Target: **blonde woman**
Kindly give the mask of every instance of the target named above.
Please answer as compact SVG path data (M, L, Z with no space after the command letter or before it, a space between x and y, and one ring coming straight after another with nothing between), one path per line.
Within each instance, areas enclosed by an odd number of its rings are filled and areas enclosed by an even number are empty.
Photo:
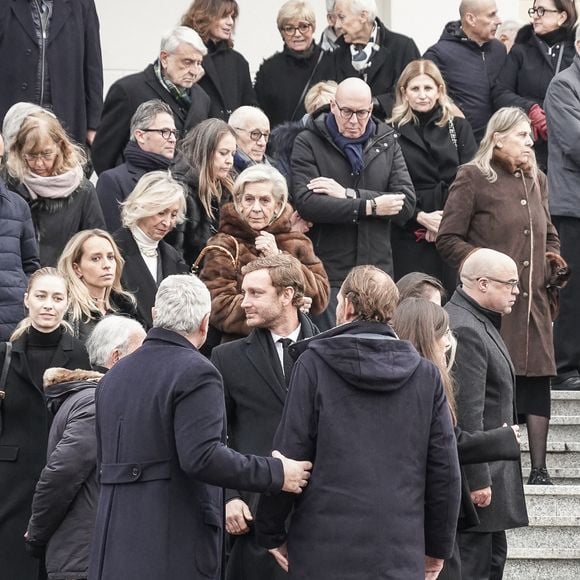
M121 218L124 227L116 232L114 236L125 262L121 279L122 285L135 296L139 318L149 330L152 325L152 311L158 286L164 278L170 275L188 272L188 267L176 250L163 240L178 224L185 222L186 203L183 186L171 177L168 172L156 171L146 174L139 180L135 188L122 205Z
M0 388L5 394L0 400L0 527L0 559L3 575L7 578L29 579L38 578L39 560L32 558L26 553L23 537L30 515L30 507L37 479L45 464L49 421L43 389L43 375L46 368L55 367L90 369L88 354L82 344L72 336L63 320L68 307L69 295L67 280L55 268L46 267L38 270L30 276L24 299L27 315L12 334L10 343L0 343L0 368L6 359L7 347L12 351L5 383Z
M133 317L137 315L134 297L122 288L121 279L124 261L116 244L109 232L98 229L81 231L73 236L64 249L58 263L58 269L67 278L70 288L70 303L67 318L73 328L74 335L84 343L97 322L108 313L120 313Z
M17 192L29 203L40 249L40 265L53 267L67 242L76 232L90 228L103 228L105 223L94 187L84 176L82 166L86 159L81 148L70 140L62 126L55 116L47 112L40 111L29 115L22 123L7 155L8 188Z

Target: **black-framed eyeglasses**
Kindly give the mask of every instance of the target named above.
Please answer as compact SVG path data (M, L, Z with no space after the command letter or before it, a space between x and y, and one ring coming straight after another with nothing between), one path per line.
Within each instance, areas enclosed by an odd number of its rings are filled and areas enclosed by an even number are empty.
M483 279L487 279L509 287L512 292L519 286L519 281L514 279L505 281L506 280L502 280L494 278L490 276L480 276L477 280Z
M546 13L558 13L561 11L554 9L547 9L543 7L539 7L537 8L530 8L528 11L528 15L533 18L536 13L539 18L543 17Z
M155 132L160 134L165 140L169 140L172 135L177 141L179 139L180 135L179 131L176 129L163 128L161 129L152 128L147 129L141 129L141 131L146 132Z
M263 137L265 141L268 141L270 136L270 132L263 132L257 129L251 131L246 129L240 128L235 128L236 131L242 131L248 133L249 133L250 137L251 140L257 142Z
M300 34L305 34L309 31L312 26L313 25L309 23L303 22L297 25L299 26L288 25L284 26L280 29L284 34L288 36L292 36L296 34L296 30L300 32Z
M342 107L337 103L335 102L336 106L338 109L342 118L346 120L350 120L354 114L358 120L364 120L368 118L372 111L372 109L366 109L354 110L346 107Z

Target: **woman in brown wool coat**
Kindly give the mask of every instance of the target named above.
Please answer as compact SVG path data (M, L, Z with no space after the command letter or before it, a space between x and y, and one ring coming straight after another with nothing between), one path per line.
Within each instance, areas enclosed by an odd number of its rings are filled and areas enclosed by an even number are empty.
M222 341L248 335L251 330L246 323L245 313L241 306L243 298L241 291L242 266L259 257L286 252L297 258L301 263L305 282L306 296L312 300L311 313L318 314L325 310L329 297L329 283L323 264L315 254L311 241L304 233L308 228L287 203L288 190L285 179L276 169L260 163L246 169L236 179L233 191L234 203L225 204L221 210L219 232L208 240L204 253L205 261L200 276L210 290L212 302L212 311L210 323L222 333Z
M546 468L546 448L550 414L550 377L556 374L548 286L560 283L550 277L551 271L563 268L565 264L560 256L558 233L550 221L546 175L538 170L532 148L531 129L528 117L519 108L503 108L496 112L490 120L484 137L473 161L461 167L451 187L437 239L437 248L444 259L456 268L476 247L492 248L508 255L518 264L519 276L518 282L519 294L511 314L502 319L501 333L516 369L517 410L520 415L525 415L528 429L532 468L528 484L552 484ZM488 278L490 286L512 283Z

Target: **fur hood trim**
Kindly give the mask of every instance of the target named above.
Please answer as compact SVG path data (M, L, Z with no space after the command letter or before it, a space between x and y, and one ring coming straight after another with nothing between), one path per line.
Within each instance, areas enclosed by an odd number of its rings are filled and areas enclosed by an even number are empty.
M97 383L103 376L103 374L99 372L80 369L71 370L63 368L48 368L43 375L43 383L45 390L53 385L71 382L91 381Z

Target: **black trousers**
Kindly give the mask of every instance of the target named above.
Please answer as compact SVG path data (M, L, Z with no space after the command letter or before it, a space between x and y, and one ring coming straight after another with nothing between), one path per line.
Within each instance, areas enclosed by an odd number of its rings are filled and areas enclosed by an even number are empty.
M572 275L566 287L560 290L560 312L554 324L554 346L558 377L564 379L579 375L580 363L580 225L580 218L553 216L552 220L559 233L561 245L561 254L568 264L572 271Z
M502 580L507 553L507 541L505 531L484 533L465 532L459 531L457 537L461 562L462 580Z

